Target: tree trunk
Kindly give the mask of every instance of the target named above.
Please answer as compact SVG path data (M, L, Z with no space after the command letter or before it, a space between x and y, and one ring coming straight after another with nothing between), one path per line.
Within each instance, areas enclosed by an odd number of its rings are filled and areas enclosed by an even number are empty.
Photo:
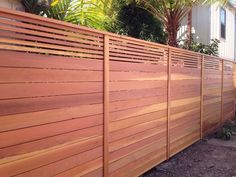
M188 14L187 19L187 34L188 48L190 49L191 48L192 40L192 9L191 9Z
M166 29L168 37L168 45L175 47L178 47L177 36L178 31L179 27L179 23L178 19L177 21L173 20L176 18L172 18L168 19L168 24L164 25L166 26Z

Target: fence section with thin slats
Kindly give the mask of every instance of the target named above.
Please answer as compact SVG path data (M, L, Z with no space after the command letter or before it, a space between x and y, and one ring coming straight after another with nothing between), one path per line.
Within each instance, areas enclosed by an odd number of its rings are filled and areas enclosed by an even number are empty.
M225 121L229 119L232 119L235 115L234 108L235 104L234 91L235 87L234 86L234 80L233 76L234 72L234 65L232 62L224 61L223 64L224 65L223 72L223 90L222 95L223 113L223 121Z
M220 125L221 119L221 113L222 109L221 105L222 87L221 88L222 82L222 61L217 58L208 56L204 57L204 61L203 92L203 134L207 134Z
M91 32L58 25L45 21L44 18L37 19L29 17L24 14L7 13L1 12L0 27L0 86L0 159L0 172L1 176L59 176L88 175L96 172L98 176L102 176L103 170L103 62L103 35L98 33Z
M145 167L153 166L166 159L167 131L166 127L167 115L166 111L167 107L167 59L163 57L166 56L166 50L154 45L146 45L139 42L128 41L117 38L110 38L110 112L109 133L109 170L110 176L134 176L139 174L144 171Z
M171 56L171 81L170 85L171 89L170 91L171 95L170 118L170 155L173 155L200 139L200 111L201 81L201 60L200 55L191 53L185 53L178 51L172 51Z
M102 176L116 176L124 177L137 176L189 146L221 125L226 121L233 118L235 110L234 103L235 99L234 90L235 67L233 62L180 49L91 29L29 14L0 8L0 175L6 177L14 176L21 177L46 177L51 176L62 177L81 176L85 177Z

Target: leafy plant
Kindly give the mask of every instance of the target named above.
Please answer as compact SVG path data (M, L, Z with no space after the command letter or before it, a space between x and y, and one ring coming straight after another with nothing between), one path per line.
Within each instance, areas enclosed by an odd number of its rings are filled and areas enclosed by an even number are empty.
M22 0L22 2L25 7L26 12L27 12L39 15L43 13L43 11L47 10L52 6L56 5L58 2L58 0Z
M236 134L236 120L229 120L231 121L227 121L224 125L222 129L217 133L217 137L224 140L230 140L233 134Z
M220 138L224 140L230 140L232 135L232 130L230 128L226 128L224 127L220 133Z
M109 30L110 26L114 20L117 11L112 11L115 9L116 5L119 2L116 0L56 0L58 1L49 7L51 8L45 8L45 10L41 11L40 15L46 16L46 17L55 19L65 21L72 23L90 27L93 28L104 30Z
M209 45L203 44L204 43L195 42L192 38L190 46L189 43L188 39L184 40L183 39L183 44L179 46L182 48L193 51L206 54L216 56L220 55L219 54L219 45L220 41L217 39L211 39L211 41Z
M115 33L126 35L137 38L155 42L164 43L165 45L167 37L166 34L163 29L163 26L160 21L156 19L153 15L144 9L137 6L136 1L134 0L132 2L121 7L121 8L118 13L116 18L117 22L113 28L112 32L117 32Z

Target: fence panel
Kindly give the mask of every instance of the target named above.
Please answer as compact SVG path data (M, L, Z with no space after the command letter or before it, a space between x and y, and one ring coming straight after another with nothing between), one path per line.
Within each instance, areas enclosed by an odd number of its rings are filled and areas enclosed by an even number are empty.
M102 34L56 25L40 19L28 18L23 12L20 16L14 13L1 13L0 26L0 68L0 143L0 172L1 176L32 176L36 177L49 176L61 176L88 175L96 173L96 176L103 176L103 61L103 36Z
M110 112L109 135L109 168L110 176L135 176L166 159L167 131L166 127L167 115L167 57L168 51L154 45L146 45L132 41L111 37L110 40Z
M199 54L189 53L184 53L180 51L176 50L172 52L171 59L171 94L171 98L170 115L171 113L170 122L170 154L171 156L175 154L188 146L194 142L200 139L200 111L201 75L201 57Z
M223 94L222 98L223 106L223 114L222 112L223 120L224 122L230 119L234 118L235 114L235 110L234 87L234 77L233 79L234 73L234 63L229 61L224 61L223 79Z
M203 89L203 135L207 135L220 125L221 121L221 115L222 117L221 110L221 102L222 86L221 88L222 80L222 61L219 59L215 57L205 56L204 59L204 68Z

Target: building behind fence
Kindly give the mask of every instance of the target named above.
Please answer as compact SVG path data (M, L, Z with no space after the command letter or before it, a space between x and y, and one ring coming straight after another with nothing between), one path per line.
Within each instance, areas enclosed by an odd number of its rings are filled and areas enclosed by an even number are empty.
M189 146L204 136L212 132L226 121L234 117L234 63L229 61L167 46L81 27L63 22L15 11L0 9L0 126L0 173L2 177L15 176L19 177L74 176L137 176Z

